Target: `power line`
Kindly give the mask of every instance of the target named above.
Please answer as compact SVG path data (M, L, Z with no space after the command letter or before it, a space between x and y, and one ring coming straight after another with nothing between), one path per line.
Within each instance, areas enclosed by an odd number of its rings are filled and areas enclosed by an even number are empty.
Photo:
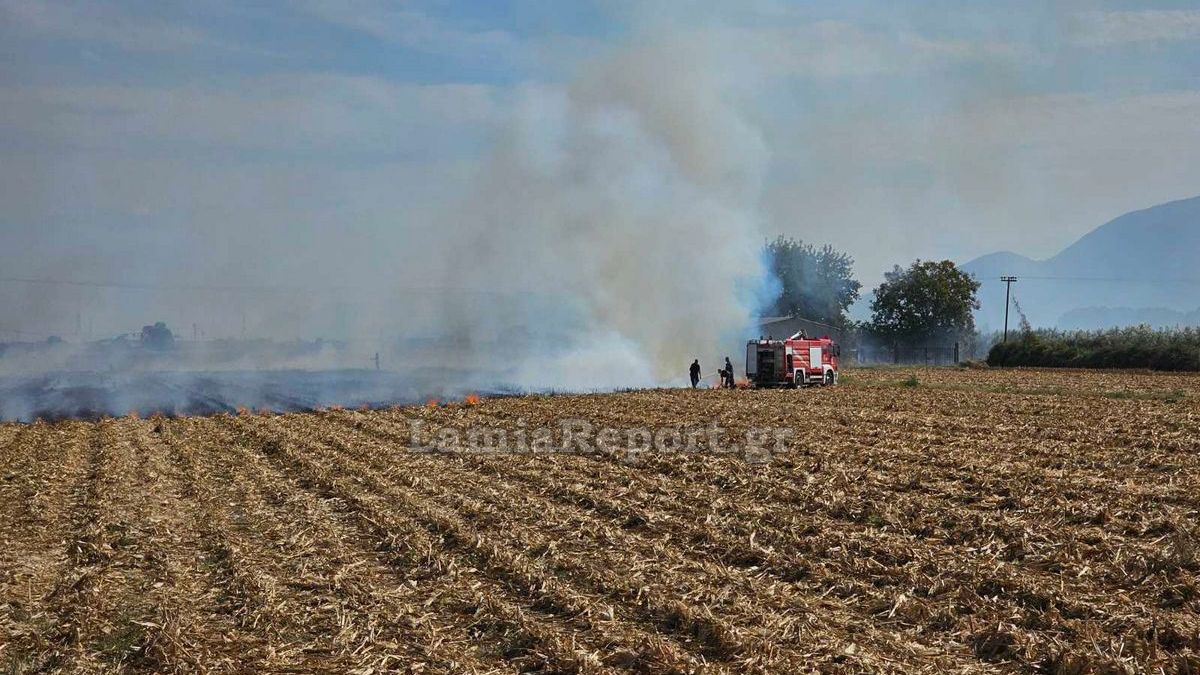
M1091 282L1132 283L1167 284L1189 284L1200 285L1200 279L1178 278L1123 277L1090 277L1056 276L1023 275L1019 278L1026 280L1078 281ZM1002 276L1001 281L1006 280Z

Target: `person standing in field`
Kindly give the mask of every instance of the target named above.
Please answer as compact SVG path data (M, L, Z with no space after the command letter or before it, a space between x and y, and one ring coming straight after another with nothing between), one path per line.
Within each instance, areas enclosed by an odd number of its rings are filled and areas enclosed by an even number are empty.
M725 366L724 370L725 376L725 386L729 388L734 388L735 386L733 366L728 356L725 359Z
M690 367L690 375L691 385L693 389L697 388L701 374L701 368L697 358Z

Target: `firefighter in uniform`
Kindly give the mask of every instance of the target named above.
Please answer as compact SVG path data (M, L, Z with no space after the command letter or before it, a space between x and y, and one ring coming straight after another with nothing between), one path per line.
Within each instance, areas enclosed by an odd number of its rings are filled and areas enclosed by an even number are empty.
M725 366L724 370L725 376L725 386L729 388L735 388L734 374L734 370L731 362L728 356L725 359Z
M697 358L690 367L690 379L692 388L695 389L699 382L701 374L701 368Z

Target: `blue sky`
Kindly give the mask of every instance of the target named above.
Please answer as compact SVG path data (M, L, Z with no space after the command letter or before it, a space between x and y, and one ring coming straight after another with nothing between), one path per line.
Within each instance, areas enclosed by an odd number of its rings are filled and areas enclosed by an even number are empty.
M14 275L292 283L315 270L365 284L384 268L393 283L415 283L429 276L427 245L440 241L441 221L477 192L480 172L495 171L497 148L515 134L542 134L554 124L539 108L562 92L569 99L611 94L593 75L606 69L642 69L683 92L670 104L697 116L680 131L667 120L654 134L704 134L697 151L738 155L709 169L737 175L738 238L758 240L781 233L842 248L856 257L860 276L870 285L891 265L922 257L969 258L1003 248L1038 257L1050 255L1093 227L1125 211L1200 192L1200 5L1182 2L705 2L389 2L382 0L199 3L0 0L0 233L11 244L0 253L0 264ZM652 96L646 108L631 107L648 120L658 112ZM248 262L245 251L266 249L274 255ZM685 97L695 90L703 93L693 110Z

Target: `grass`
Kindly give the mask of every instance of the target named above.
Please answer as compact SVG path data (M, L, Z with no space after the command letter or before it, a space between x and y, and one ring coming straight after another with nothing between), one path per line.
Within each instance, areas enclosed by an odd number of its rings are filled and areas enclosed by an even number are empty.
M132 620L124 619L111 632L98 636L91 646L94 651L105 660L116 663L127 662L137 655L143 648L146 641L146 628Z

